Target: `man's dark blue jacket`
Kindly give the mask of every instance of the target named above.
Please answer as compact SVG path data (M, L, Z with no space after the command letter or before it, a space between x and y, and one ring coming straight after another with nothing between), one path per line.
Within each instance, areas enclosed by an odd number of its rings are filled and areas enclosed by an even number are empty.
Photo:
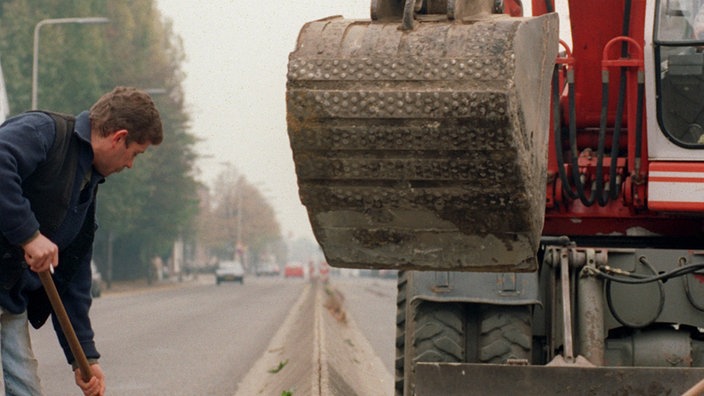
M73 118L41 112L28 112L8 119L0 127L0 182L2 187L0 197L0 306L11 313L21 313L27 310L30 321L35 328L41 326L52 311L36 273L27 268L20 245L28 241L39 231L58 246L60 255L54 278L57 288L88 359L96 359L100 356L95 347L89 313L91 302L91 268L92 244L95 231L95 198L98 184L105 178L92 168L93 152L90 142L91 130L88 113L84 112L77 116L73 128ZM54 327L69 364L74 360L58 321L52 317ZM62 122L67 122L68 128L57 127Z

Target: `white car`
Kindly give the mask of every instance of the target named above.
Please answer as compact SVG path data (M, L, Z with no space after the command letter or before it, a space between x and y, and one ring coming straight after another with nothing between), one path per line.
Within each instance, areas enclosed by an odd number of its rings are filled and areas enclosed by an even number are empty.
M92 275L91 294L92 297L96 298L101 296L103 284L101 274L98 269L94 261L91 260L91 271Z
M256 273L257 276L277 276L280 274L280 270L279 266L275 263L271 262L265 262L257 264Z
M221 282L228 281L238 282L243 285L244 279L244 270L241 263L234 261L221 261L218 266L215 272L216 279L216 283L218 286Z

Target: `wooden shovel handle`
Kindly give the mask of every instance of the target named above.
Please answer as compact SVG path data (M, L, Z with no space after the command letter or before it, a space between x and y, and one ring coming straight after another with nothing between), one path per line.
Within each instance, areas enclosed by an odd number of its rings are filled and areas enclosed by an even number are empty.
M83 380L87 382L93 377L90 365L79 341L63 304L59 295L52 277L49 271L39 272L39 276L55 313L71 350L80 370Z

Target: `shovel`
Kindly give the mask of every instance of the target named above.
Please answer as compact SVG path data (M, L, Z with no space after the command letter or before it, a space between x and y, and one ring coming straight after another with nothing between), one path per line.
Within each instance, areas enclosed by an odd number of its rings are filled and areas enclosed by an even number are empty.
M82 379L87 382L93 377L89 363L81 346L57 290L52 277L50 271L39 272L39 277L43 285L55 313L75 359L81 372Z

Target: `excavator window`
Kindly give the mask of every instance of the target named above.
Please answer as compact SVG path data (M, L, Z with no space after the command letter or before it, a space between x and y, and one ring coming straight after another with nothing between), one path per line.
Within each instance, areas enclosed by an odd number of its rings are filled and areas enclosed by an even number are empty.
M658 4L658 8L655 33L655 56L658 90L658 117L661 129L672 141L681 146L692 148L704 148L704 74L704 4L704 0L661 0Z

